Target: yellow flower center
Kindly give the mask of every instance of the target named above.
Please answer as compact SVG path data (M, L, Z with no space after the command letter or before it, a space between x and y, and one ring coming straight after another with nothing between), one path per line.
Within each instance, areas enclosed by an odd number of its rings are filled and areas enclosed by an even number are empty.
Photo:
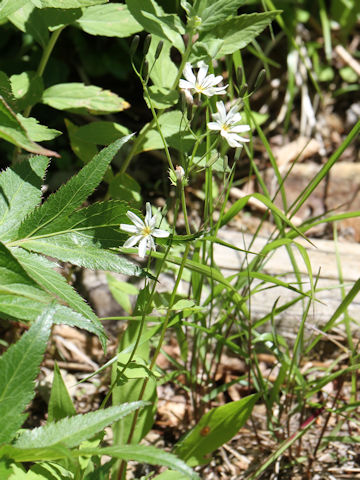
M148 226L146 226L142 231L142 235L145 236L147 236L151 235L152 231L151 233L151 228Z
M196 82L195 87L196 91L200 93L202 93L204 91L203 86L197 83Z

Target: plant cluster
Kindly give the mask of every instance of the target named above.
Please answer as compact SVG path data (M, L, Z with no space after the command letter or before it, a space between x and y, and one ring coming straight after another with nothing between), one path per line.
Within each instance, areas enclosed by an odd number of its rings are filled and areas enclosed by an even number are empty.
M235 436L249 418L257 401L265 404L267 427L279 447L248 475L255 480L285 452L295 446L323 414L325 425L314 455L327 445L346 422L357 422L359 354L351 333L353 320L346 310L360 290L359 280L347 292L340 281L343 300L321 331L325 334L342 322L346 331L345 354L319 373L303 366L304 357L313 354L323 334L305 335L306 320L317 297L317 279L304 246L299 241L315 225L358 216L358 212L326 215L294 226L294 216L360 131L359 120L293 205L287 205L283 179L262 126L266 118L253 110L250 99L270 73L271 62L256 39L273 21L289 41L316 88L319 84L305 60L281 14L269 0L264 0L264 12L237 13L247 3L242 0L205 0L162 2L151 0L127 0L125 4L100 0L1 0L0 15L5 44L17 29L21 34L22 71L3 65L0 75L0 134L10 166L0 173L0 314L3 322L22 321L29 330L0 357L0 478L6 480L38 479L57 480L126 479L127 461L168 467L158 476L151 472L147 477L162 480L198 478L202 467L210 462L212 453ZM35 394L35 383L53 324L65 324L83 329L98 336L106 352L106 333L101 320L59 271L64 264L139 277L143 282L133 308L129 299L134 290L109 275L109 288L129 315L112 319L128 321L115 355L95 373L112 370L108 392L98 411L78 415L56 365L45 425L24 430L25 410ZM99 67L87 50L86 40L92 37L110 37L123 51L141 86L151 118L137 133L117 121L117 115L131 106L115 92L92 85L81 67L82 83L63 72L52 56L67 31L88 60L89 72L109 68L121 75L114 53L103 52ZM152 428L157 410L157 385L170 381L183 390L191 406L191 427L170 452L140 443ZM265 246L255 253L250 245L230 245L218 233L243 211L250 199L256 199L273 218L274 230ZM143 219L141 187L130 172L143 152L160 150L163 170L172 192L160 213L147 202ZM69 157L59 130L40 124L37 116L48 119L52 108L65 123L70 147L82 167L55 192L45 196L43 186L51 158ZM262 141L279 184L284 210L277 207L263 180L254 156L254 135ZM235 180L237 167L245 155L262 192L244 196L229 207L229 192ZM272 311L254 320L250 301L273 286L293 291L295 298L284 304L275 299ZM297 281L293 282L264 273L265 264L278 248L286 248ZM298 331L293 344L276 329L276 320L295 303L303 306ZM217 376L225 353L244 359L247 371L232 381L218 385ZM239 253L242 264L227 277L216 263L215 249L217 244ZM189 184L200 178L202 182L202 212L197 226L191 219ZM248 87L242 52L246 47L266 68L257 72ZM243 386L249 395L219 406L213 401L234 384ZM258 353L272 353L277 380L270 380L260 368ZM327 57L331 48L329 24L324 2L320 2ZM173 358L162 349L171 331L179 346L179 358ZM162 294L157 288L163 272L172 276L172 289ZM330 415L338 415L338 425L330 435L323 437ZM325 386L338 379L339 390L335 398L326 397ZM351 380L350 400L344 401L339 393L346 378ZM351 33L349 23L342 14L340 21L343 42ZM308 282L303 282L296 254L300 255L308 273ZM171 364L170 371L162 371L157 362L161 353ZM348 1L347 14L359 15L357 3ZM91 196L101 184L104 195L99 202ZM290 68L288 89L294 99L295 91ZM332 2L331 14L339 15L339 1ZM105 428L112 427L112 441L105 437ZM54 140L53 150L39 144ZM282 1L285 16L292 8ZM298 418L297 431L292 431L293 419ZM137 254L140 264L128 258Z

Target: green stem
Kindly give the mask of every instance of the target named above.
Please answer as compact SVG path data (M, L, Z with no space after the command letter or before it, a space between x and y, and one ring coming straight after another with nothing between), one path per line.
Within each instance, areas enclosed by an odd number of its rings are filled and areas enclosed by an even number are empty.
M60 27L52 33L48 43L43 51L43 53L37 70L37 74L41 77L42 77L50 56L58 39L61 32L65 27ZM23 116L28 117L29 116L32 108L32 106L28 106L24 111Z

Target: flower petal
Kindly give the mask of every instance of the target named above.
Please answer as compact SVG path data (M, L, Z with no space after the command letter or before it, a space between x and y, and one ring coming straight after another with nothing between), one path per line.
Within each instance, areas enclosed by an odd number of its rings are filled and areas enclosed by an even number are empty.
M140 258L144 258L146 254L147 242L147 237L143 237L140 242L139 245L138 250L138 254Z
M219 118L221 121L221 123L225 123L227 118L225 106L223 102L221 101L217 102L216 101L216 106L218 110Z
M130 211L129 210L126 214L127 216L134 224L136 226L140 229L143 229L144 227L144 223L137 215Z
M123 231L130 233L139 233L139 229L134 225L124 224L120 224L120 229Z
M183 74L187 81L188 80L194 87L196 83L196 78L193 72L192 68L191 63L187 62L183 71Z
M146 210L145 221L145 225L150 226L150 225L152 218L152 213L151 204L148 202L146 202Z
M167 231L155 228L152 233L152 236L159 238L167 238L170 234L170 232L167 232Z
M193 89L194 87L194 85L188 81L183 79L180 79L179 83L179 87L182 89Z
M207 125L210 130L221 130L221 125L219 123L215 122L209 122Z
M142 235L135 235L126 240L124 244L122 245L125 247L132 247L136 245L143 237Z
M230 131L230 133L238 133L250 131L251 129L249 125L234 125L236 126L231 126Z
M208 70L208 66L205 64L204 64L200 66L197 77L197 83L200 85L202 85L204 80L206 77Z

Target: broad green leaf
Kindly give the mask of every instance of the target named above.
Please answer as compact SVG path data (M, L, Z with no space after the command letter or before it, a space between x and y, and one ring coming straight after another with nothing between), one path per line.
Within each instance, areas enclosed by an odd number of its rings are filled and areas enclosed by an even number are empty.
M108 2L108 0L31 0L36 7L41 8L60 8L64 9L85 7L95 5L103 4Z
M178 445L175 450L176 454L191 466L206 464L211 460L211 453L219 447L231 439L247 421L258 398L258 393L239 400L212 409L203 416L199 422L185 437Z
M28 250L50 256L65 262L69 262L76 265L95 270L103 270L133 276L142 276L142 269L124 257L107 250L78 243L82 240L81 235L64 234L40 239L31 239L22 241L21 246Z
M29 0L3 0L0 4L0 21L4 19L25 5L28 1Z
M24 431L19 435L15 442L14 446L21 449L44 448L59 445L71 448L79 445L82 441L86 440L121 418L147 405L147 402L137 401L138 402L126 403L119 406L115 406L82 415L78 415L55 422L50 423L44 426Z
M140 292L135 286L130 283L121 281L109 274L107 274L107 280L110 292L114 298L125 311L130 314L132 311L132 307L131 302L129 296L132 295L136 295Z
M136 180L126 173L123 174L119 172L112 180L109 186L109 193L113 199L122 200L126 200L129 206L140 207L141 201L141 187Z
M40 10L36 10L41 21L45 26L51 32L75 23L77 19L81 18L82 10L79 8L68 9L52 8L47 8Z
M48 422L51 422L61 420L62 418L69 417L76 415L76 411L72 401L62 377L60 370L56 362L55 361L54 370L54 375L50 397L48 407Z
M159 125L163 135L169 145L182 151L189 151L192 147L194 142L193 138L186 128L187 120L181 111L171 111L163 114L159 119ZM163 149L164 145L161 136L155 127L152 129L147 131L142 142L139 144L137 152L146 151L157 149ZM147 128L146 125L143 130Z
M17 229L20 222L40 203L41 197L41 188L43 180L49 161L48 157L40 156L37 156L27 159L0 173L0 240L5 241L12 240L12 230Z
M80 141L86 143L100 145L108 145L116 140L120 137L130 134L130 130L126 127L118 123L107 121L96 121L83 126L78 127L74 135L74 140Z
M193 480L199 480L198 475L187 465L175 455L156 448L152 446L138 445L122 445L118 446L115 446L97 449L84 449L77 452L90 455L106 455L128 461L133 460L142 463L147 463L153 465L163 465L171 468ZM176 477L179 479L183 477Z
M62 134L59 130L51 129L46 126L39 124L38 120L32 117L24 117L17 113L17 117L25 129L29 137L33 141L46 141L51 140Z
M6 458L2 458L0 461L0 477L2 480L6 480L11 479L15 480L14 475L14 471L17 468L15 464L10 460Z
M58 84L48 88L43 93L42 102L56 109L79 113L106 114L115 112L119 112L129 107L129 105L125 100L109 90L104 90L99 87L93 86L89 86L79 83L68 83Z
M161 38L153 34L150 45L146 58L148 62L152 67L150 70L150 77L155 86L162 88L173 89L175 80L177 76L178 70L177 66L171 61L170 53L172 45L170 41L162 39L163 43L163 47L159 56L155 62L155 55L159 42Z
M13 13L8 17L9 21L14 25L20 30L25 33L25 32L32 36L44 49L47 43L49 38L49 34L47 26L42 17L42 10L37 9L29 0L24 6Z
M71 148L77 157L79 158L86 164L99 152L95 144L83 140L76 137L76 134L81 127L79 127L74 124L67 119L65 119L65 123L70 141Z
M65 278L61 274L54 270L56 264L41 256L32 254L21 248L14 248L10 250L30 277L39 285L44 289L54 295L55 297L64 301L73 309L85 317L97 323L98 319L92 310L82 297L67 283Z
M89 7L83 10L82 16L76 21L76 25L89 34L121 38L130 36L143 30L143 28L130 13L126 5L117 3L111 3L111 4Z
M278 11L269 11L269 12L249 14L245 14L228 20L222 23L215 28L206 36L200 37L200 41L207 43L208 38L215 37L223 40L222 46L216 56L217 59L227 54L231 54L245 47L257 37L272 21L280 12Z
M0 409L2 413L0 420L0 443L10 442L24 421L26 417L23 413L24 409L34 396L34 381L38 373L40 364L43 358L50 332L54 310L50 307L41 315L28 332L25 333L16 344L10 346L0 359Z
M144 98L149 108L150 108L150 102L151 101L152 106L157 109L165 109L175 105L179 99L179 95L178 91L166 88L162 88L155 85L153 85L148 88L150 99L150 101L145 94Z
M247 0L229 0L225 1L221 0L210 1L208 6L202 11L201 16L201 23L199 27L199 31L202 32L208 31L220 24L225 20L231 15L236 14L237 9L244 4L247 3Z
M55 152L44 148L31 140L25 128L15 113L7 103L4 98L0 96L0 137L21 148L29 152L49 156L53 156L58 157L59 155Z
M127 0L126 3L130 12L137 22L142 25L146 31L163 39L171 42L180 52L184 52L184 43L181 36L184 32L184 28L179 17L177 15L169 14L165 14L162 8L153 0Z
M17 103L17 107L19 111L23 111L26 107L31 106L39 102L41 99L43 91L43 81L41 77L35 72L31 71L27 71L17 75L12 75L10 79L12 91Z
M70 214L81 205L100 183L104 175L109 164L122 145L128 141L131 136L127 136L122 138L105 148L88 163L78 174L74 176L54 194L53 194L39 207L28 216L20 226L18 236L19 239L32 236L36 233L40 234L42 230L52 222L62 216L64 217Z

